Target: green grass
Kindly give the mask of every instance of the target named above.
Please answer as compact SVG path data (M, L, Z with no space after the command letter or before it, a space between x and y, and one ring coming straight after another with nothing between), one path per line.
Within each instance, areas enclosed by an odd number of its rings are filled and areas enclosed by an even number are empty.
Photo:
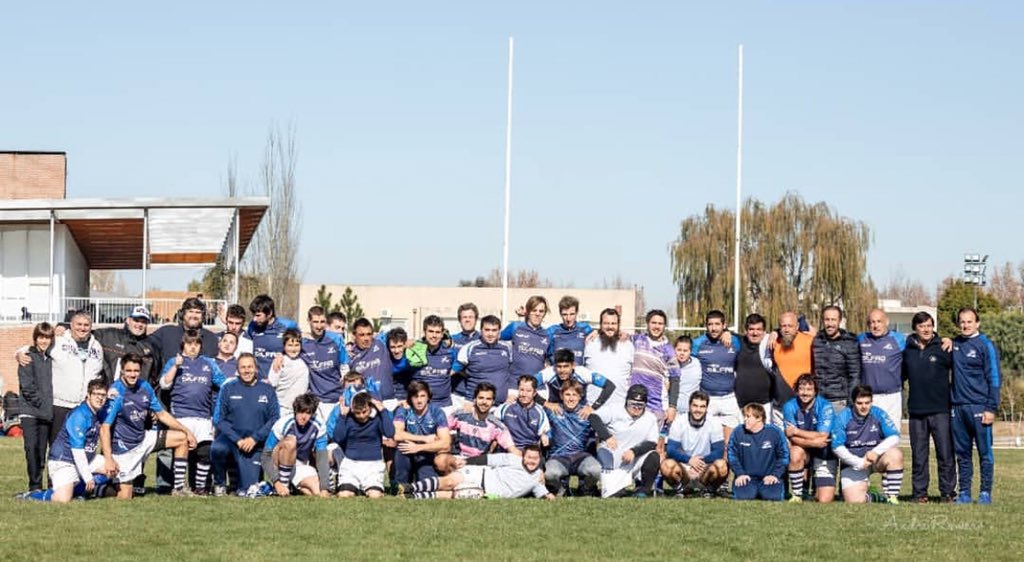
M535 500L428 501L294 498L236 499L145 497L126 503L103 499L62 506L15 501L10 497L26 485L21 439L0 439L0 558L4 561L66 559L141 560L161 559L188 560L317 559L358 560L388 559L459 560L677 560L693 557L700 560L824 559L829 560L1020 560L1024 517L1024 451L997 450L995 506L918 505L774 504L694 499L618 500L574 499L547 502ZM908 471L903 492L910 492Z

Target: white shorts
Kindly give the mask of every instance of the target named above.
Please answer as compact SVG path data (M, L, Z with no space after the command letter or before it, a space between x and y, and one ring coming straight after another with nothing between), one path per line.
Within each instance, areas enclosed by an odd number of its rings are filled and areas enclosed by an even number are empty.
M821 481L831 479L833 488L836 478L836 473L838 465L838 460L834 458L830 459L825 459L814 457L812 460L812 473L818 487L823 487Z
M207 418L185 417L177 419L181 424L192 432L196 439L196 443L201 443L214 440L214 430L212 420Z
M113 454L114 461L118 464L119 470L115 480L124 483L130 482L142 473L146 459L156 446L158 435L158 430L150 430L145 432L144 441L132 449L120 454Z
M351 487L357 491L366 492L372 489L376 489L383 492L384 486L385 465L383 460L371 461L357 461L345 458L339 467L337 481L339 491L345 491L342 487Z
M732 393L722 396L711 396L707 411L707 417L719 422L724 427L728 427L730 430L742 423L742 416L734 394Z
M859 469L847 466L841 470L841 484L844 490L850 486L861 485L868 485L870 474L874 471L872 466L863 469Z
M902 393L897 392L885 394L874 394L873 399L873 404L885 412L890 418L897 428L901 428L902 410Z
M648 456L655 453L655 451L651 451L635 459L630 463L621 465L617 468L610 470L603 470L600 479L600 485L602 493L602 497L606 498L614 495L626 488L639 478L641 469L644 462Z
M478 489L483 490L483 479L486 466L470 465L459 469L459 473L463 475L463 481L456 486L455 490L472 489Z
M47 469L52 488L56 490L62 487L78 483L81 479L75 464L57 460L49 460L47 464ZM103 455L97 454L89 464L89 471L94 474L102 472L105 466L106 459Z
M311 477L318 477L318 472L314 467L305 462L296 460L291 481L292 486L298 487L301 482Z

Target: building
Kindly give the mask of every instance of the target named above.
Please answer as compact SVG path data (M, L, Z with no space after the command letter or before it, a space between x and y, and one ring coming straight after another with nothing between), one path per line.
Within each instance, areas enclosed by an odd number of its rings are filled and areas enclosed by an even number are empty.
M66 199L67 158L64 152L0 152L0 373L8 390L16 387L16 367L13 361L13 349L28 342L33 322L63 320L68 310L89 310L98 323L121 323L133 307L142 304L155 309L159 303L147 293L147 272L154 267L179 266L202 267L212 265L219 259L237 266L269 206L268 197L208 198ZM143 279L137 296L95 297L90 294L89 270L141 270Z
M414 339L420 337L422 330L422 318L432 314L441 316L450 332L460 331L456 311L462 303L472 302L477 305L481 317L492 314L501 318L502 288L347 285L329 285L324 288L332 296L332 303L337 303L347 288L351 288L367 318L380 320L382 329L401 327L407 330ZM622 328L632 328L638 313L635 308L636 290L616 290L562 288L509 288L509 316L514 316L515 307L522 306L531 295L542 295L548 301L549 311L543 325L560 324L558 301L565 295L575 296L580 302L577 320L597 327L601 310L608 308L621 307ZM314 304L320 284L304 284L300 286L299 311L305 311ZM305 318L299 318L300 324L304 324Z
M938 323L937 314L937 307L926 305L905 306L900 300L890 299L880 299L878 302L878 307L885 312L889 319L889 330L906 334L913 333L912 324L912 318L916 313L921 311L928 312L931 316L937 327Z

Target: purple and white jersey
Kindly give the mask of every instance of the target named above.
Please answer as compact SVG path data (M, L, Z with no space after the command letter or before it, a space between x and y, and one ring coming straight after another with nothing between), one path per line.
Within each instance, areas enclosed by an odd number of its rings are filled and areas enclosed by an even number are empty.
M654 340L647 334L634 334L633 339L634 352L630 384L641 384L648 389L648 409L658 412L666 411L668 404L668 395L669 379L679 377L679 370L674 348L667 338L663 336L659 340Z

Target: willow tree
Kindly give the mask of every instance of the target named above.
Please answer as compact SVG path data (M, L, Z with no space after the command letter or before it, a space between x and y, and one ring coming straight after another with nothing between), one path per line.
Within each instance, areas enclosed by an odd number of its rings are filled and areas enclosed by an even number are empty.
M740 313L760 312L773 324L784 310L799 310L814 320L825 305L838 304L848 312L847 325L853 330L860 329L876 297L874 286L866 271L866 255L871 240L870 229L865 223L844 217L823 201L809 205L798 194L789 192L778 202L770 206L750 198L743 205L740 257L741 276ZM734 212L709 205L702 215L690 216L682 221L678 238L669 245L673 278L678 288L677 308L680 319L687 324L699 324L704 314L717 308L730 315L733 307L734 241Z

